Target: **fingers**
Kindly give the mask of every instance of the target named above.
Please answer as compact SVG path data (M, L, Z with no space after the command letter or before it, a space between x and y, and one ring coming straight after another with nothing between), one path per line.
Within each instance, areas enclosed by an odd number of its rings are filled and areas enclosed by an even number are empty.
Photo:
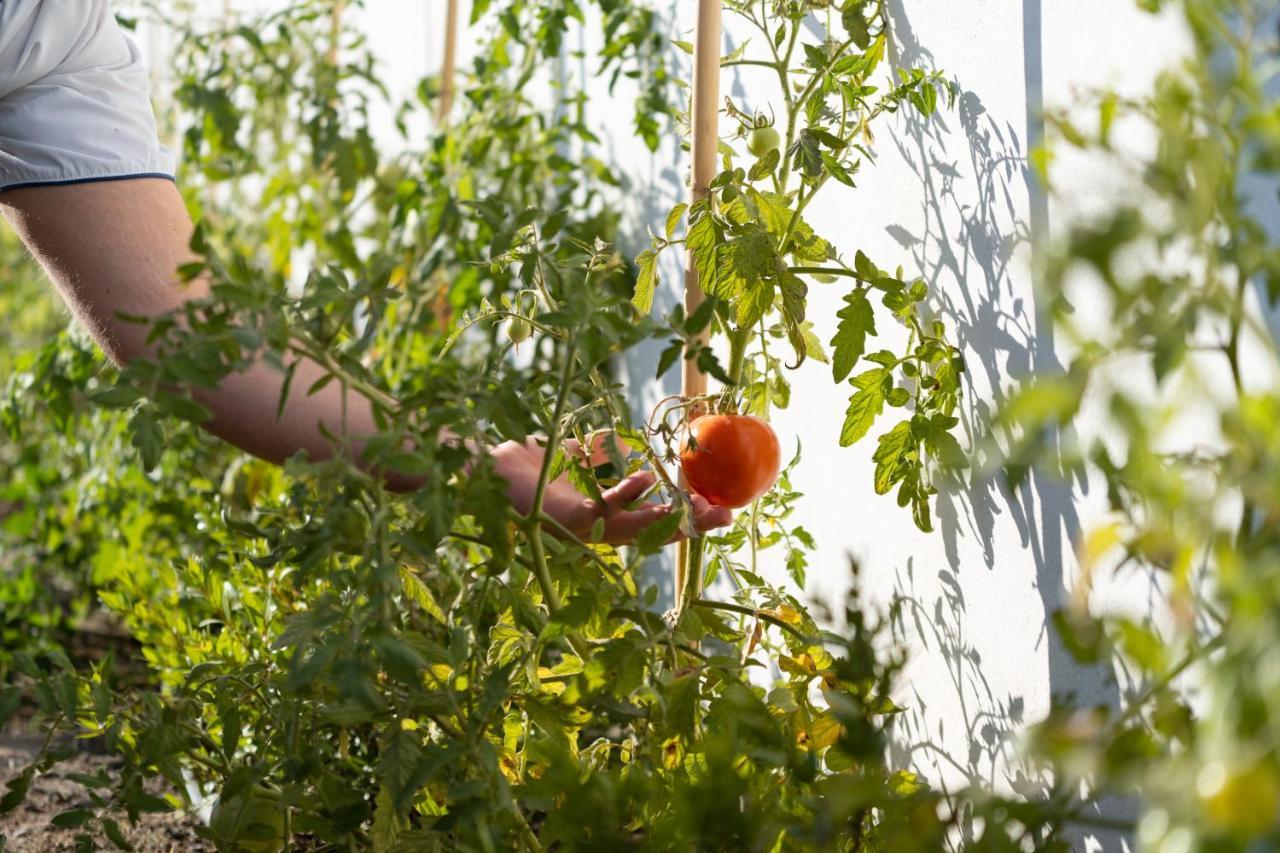
M600 430L588 436L588 444L589 452L584 452L581 443L575 439L567 439L563 445L565 452L571 456L575 456L588 467L597 467L611 461L611 443L623 460L631 454L631 449L621 437L609 430Z
M607 544L616 545L628 544L634 541L642 531L670 514L671 505L648 504L637 510L617 513L607 518L604 533L604 540Z
M633 511L619 512L607 517L604 536L605 542L609 544L626 544L631 542L646 528L670 514L673 507L669 504L650 504ZM699 495L692 495L692 518L695 530L700 533L726 526L732 522L732 512L728 508L713 506ZM683 532L677 532L669 541L674 542L684 538Z
M619 510L627 504L640 498L656 482L656 475L650 471L640 471L629 476L613 487L605 491L602 495L606 509L610 512Z
M726 526L732 523L733 518L732 511L726 507L714 506L701 496L693 494L692 501L694 528L698 531L702 532Z

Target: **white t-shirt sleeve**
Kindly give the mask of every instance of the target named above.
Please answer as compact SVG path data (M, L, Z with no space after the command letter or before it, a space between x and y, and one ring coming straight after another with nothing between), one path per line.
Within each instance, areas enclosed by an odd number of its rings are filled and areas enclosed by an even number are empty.
M137 47L116 22L107 0L0 0L0 191L23 186L72 183L140 177L174 177L175 160L171 150L160 144L148 92L148 79Z

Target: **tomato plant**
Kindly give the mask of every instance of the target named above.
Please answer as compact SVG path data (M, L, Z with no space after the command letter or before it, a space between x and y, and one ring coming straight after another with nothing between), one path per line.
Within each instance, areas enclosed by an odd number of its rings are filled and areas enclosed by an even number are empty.
M1274 717L1277 473L1275 392L1246 385L1249 287L1278 278L1275 241L1233 187L1243 173L1274 174L1280 155L1270 101L1272 40L1248 0L1182 0L1194 52L1143 100L1102 96L1095 130L1058 116L1065 143L1107 152L1118 114L1145 116L1161 142L1139 173L1169 217L1131 208L1067 234L1045 276L1069 329L1068 271L1091 267L1114 300L1118 337L1084 341L1072 369L1024 388L994 423L990 442L1014 478L1032 467L1096 466L1116 518L1083 548L1166 574L1173 629L1073 606L1057 617L1063 638L1082 659L1118 658L1142 680L1120 710L1060 708L1034 728L1028 753L1053 767L1053 787L1035 798L980 788L934 791L891 751L903 657L890 635L903 606L863 601L858 572L833 632L793 594L766 581L759 561L776 558L802 586L815 542L792 517L801 496L772 456L731 527L701 541L706 579L726 578L730 594L667 600L645 567L689 517L675 474L681 429L749 423L790 402L789 369L812 359L850 387L842 445L876 433L874 491L895 494L925 529L936 476L963 452L952 436L963 365L924 283L835 249L804 217L818 191L850 191L874 161L884 115L906 108L928 118L953 91L936 70L890 67L890 18L875 0L725 2L758 36L721 64L769 69L779 78L774 103L727 103L721 167L706 201L673 209L633 269L613 243L635 228L605 198L619 177L598 158L588 101L572 79L539 104L530 81L565 49L571 26L600 27L598 69L637 86L636 129L650 144L672 129L664 103L674 88L658 16L629 0L476 2L469 36L479 42L449 126L390 154L368 134L366 115L383 98L374 62L335 4L317 1L207 30L182 23L173 118L186 152L182 186L202 225L195 244L214 293L155 331L167 357L116 372L61 320L10 238L0 241L16 290L0 294L12 324L1 448L4 562L0 721L31 714L46 747L6 783L0 814L17 810L34 779L69 754L68 733L114 756L112 774L83 778L85 802L54 817L88 848L117 841L120 824L147 812L218 804L206 832L226 849L553 849L981 850L1064 849L1060 830L1072 822L1130 829L1152 849L1242 849L1274 842L1277 781ZM345 454L273 467L212 441L183 395L152 390L213 383L260 350L285 370L302 353L324 365L328 379L378 399L379 432L361 466ZM1055 444L1110 360L1144 352L1157 385L1197 356L1186 331L1203 322L1227 333L1208 355L1224 359L1238 396L1221 408L1222 448L1169 454L1160 414L1109 393L1109 416L1125 443ZM600 531L559 530L539 509L554 482L598 503L619 478L648 464L676 509L625 549L598 543ZM711 399L679 401L653 429L632 422L613 368L625 352L665 343L657 372L691 359L724 385ZM515 509L497 472L455 443L423 439L446 430L474 448L531 440L548 446L531 507ZM659 254L675 246L693 252L708 300L700 313L651 317ZM67 654L82 613L100 607L126 629L146 674ZM1122 246L1189 251L1203 278L1119 262ZM809 286L844 288L835 337L820 341L805 310ZM1095 813L1100 798L1136 792L1144 810L1136 826ZM421 475L424 488L396 496L367 471L381 463ZM603 430L620 438L603 466L563 448ZM394 109L404 120L434 107L435 79ZM902 347L873 348L891 322Z
M225 846L288 843L328 847L492 848L825 845L872 834L928 847L945 830L935 794L885 763L886 734L896 709L887 695L900 661L875 656L887 624L851 603L848 637L824 637L795 596L769 585L736 555L776 544L734 532L713 547L712 567L739 582L733 601L691 600L671 619L640 567L683 525L689 510L650 434L630 422L610 365L644 340L689 340L726 310L660 321L636 315L627 302L642 285L611 243L619 219L600 199L614 175L585 153L579 167L559 153L568 140L592 138L584 112L535 104L524 94L541 61L558 53L577 5L513 2L477 5L474 23L486 40L465 75L457 114L420 149L387 156L376 147L362 119L380 93L370 59L332 6L319 2L185 38L176 63L187 167L183 185L202 222L195 244L214 294L154 331L167 356L112 374L96 360L68 375L61 340L27 387L69 387L68 437L103 421L114 454L86 459L67 441L42 462L116 483L118 499L140 508L135 522L82 558L109 568L95 594L141 644L157 684L141 692L122 687L109 668L79 674L63 655L17 651L4 707L30 696L51 735L70 726L122 760L120 777L86 809L57 818L92 838L123 817L178 804L142 793L141 779L158 776L219 803L211 833ZM298 353L322 363L333 381L374 397L383 429L363 461L420 473L427 486L397 497L343 455L321 464L298 458L280 471L202 438L181 394L153 395L146 389L215 383L255 347L265 347L286 372ZM678 508L624 551L591 544L551 524L540 508L550 482L565 480L596 501L619 477L645 464L656 466ZM541 434L549 448L531 508L515 512L490 465L475 465L461 445L415 440L445 430L478 449ZM601 65L652 78L646 116L666 71L655 66L653 17L626 2L599 3L607 39ZM751 515L778 520L794 572L813 540L784 523L793 494L783 483ZM561 448L605 428L624 442L609 467L595 470ZM1 808L14 809L35 774L61 755L54 749L13 780ZM40 396L16 395L26 430L49 414ZM768 659L784 674L766 689L753 683L750 672ZM774 369L738 348L733 374ZM431 81L403 111L430 108ZM752 400L752 386L731 383L730 397ZM690 353L727 377L710 350ZM519 337L529 346L519 361L507 357ZM521 156L493 157L498 143Z
M937 110L939 93L954 95L939 72L917 68L892 71L886 84L876 84L890 34L883 2L763 3L740 1L725 5L761 36L754 52L747 43L722 61L722 67L760 66L775 71L785 133L777 132L764 117L765 102L743 106L727 100L726 113L746 139L746 163L730 148L723 155L723 169L710 184L710 198L670 210L663 234L653 236L651 248L641 254L634 303L643 314L651 311L661 252L680 245L694 257L701 289L710 297L711 316L702 319L726 340L728 364L722 367L706 352L683 352L734 390L750 414L766 415L771 405L785 406L790 395L784 362L768 343L787 341L795 369L809 358L829 365L836 383L848 380L853 389L839 442L848 446L867 436L886 407L904 409L906 416L876 440L874 490L882 495L896 488L899 505L910 506L917 526L932 529L930 503L936 471L963 459L953 431L964 365L958 349L947 340L945 322L926 311L927 283L879 268L861 251L846 259L804 219L804 211L830 182L855 190L858 170L876 159L870 142L876 122L906 104L927 118ZM809 282L850 282L829 356L805 316ZM909 332L905 349L868 351L868 339L877 335L876 299L887 317ZM816 10L826 13L824 36L815 44L801 38L805 19ZM660 375L682 356L682 343L674 339L658 366ZM860 360L870 367L849 379ZM684 221L684 237L675 236Z

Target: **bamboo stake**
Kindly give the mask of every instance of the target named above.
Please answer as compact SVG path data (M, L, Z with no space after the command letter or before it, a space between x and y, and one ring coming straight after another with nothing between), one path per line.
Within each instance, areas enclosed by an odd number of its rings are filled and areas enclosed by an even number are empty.
M447 0L447 4L443 60L440 75L441 79L437 118L438 124L442 127L447 121L454 94L454 79L456 59L458 0Z
M443 53L440 75L440 89L436 117L436 132L443 132L447 129L455 87L455 76L458 21L458 0L447 0ZM451 322L451 311L449 301L450 287L443 270L438 270L434 276L435 297L431 308L436 318L437 327L442 334L446 334Z
M691 203L706 199L709 193L709 185L716 173L722 25L722 0L699 0L694 45L693 89L691 109ZM701 543L692 551L688 542L682 541L678 546L676 566L676 585L677 607L681 607L687 599L686 586L692 586L691 598L695 598L702 593L702 572L699 564L694 567L694 577L688 577L691 552L700 554ZM699 282L693 253L689 252L686 257L684 304L686 316L691 316L706 299ZM683 361L682 395L686 400L707 394L707 377L698 367L695 360ZM705 345L709 332L705 330L690 344L695 347ZM687 490L689 485L681 473L681 487Z
M327 56L328 63L336 68L340 57L340 43L342 19L346 4L346 0L336 0L331 10L330 31L330 44Z

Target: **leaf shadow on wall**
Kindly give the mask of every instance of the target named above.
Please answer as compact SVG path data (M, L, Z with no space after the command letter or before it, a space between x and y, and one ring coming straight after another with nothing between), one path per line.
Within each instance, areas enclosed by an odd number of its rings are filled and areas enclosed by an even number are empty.
M960 79L956 109L925 120L901 111L892 143L919 180L924 228L918 235L900 224L888 224L885 231L909 254L908 266L934 286L935 308L955 332L967 364L966 394L958 415L972 446L1005 400L1035 375L1061 373L1051 318L1018 270L1026 270L1025 252L1034 256L1036 238L1048 232L1048 200L1029 169L1026 152L1043 137L1040 0L1022 0L1026 121L1022 129L989 114L978 92L966 91ZM911 710L901 724L896 759L932 777L961 775L969 784L1010 788L1027 797L1047 796L1053 781L1017 755L1016 740L1024 721L1025 697L999 695L984 673L982 660L970 638L1000 618L992 602L965 600L965 576L982 568L960 557L962 540L978 542L986 570L1014 576L1029 561L1044 613L1037 648L1007 652L1027 655L1029 667L1044 660L1050 697L1056 703L1117 708L1120 692L1110 666L1082 666L1073 659L1053 629L1052 616L1067 604L1066 572L1081 528L1075 500L1089 490L1085 471L1034 469L1014 486L1000 473L969 470L939 488L937 516L949 568L938 571L938 583L923 584L913 563L898 572L898 591L906 600L902 638L943 657L970 745L966 755L953 755L942 744L942 721ZM894 64L932 66L934 57L917 42L903 0L891 0ZM1067 836L1101 850L1123 850L1125 837L1091 832ZM1021 546L1016 553L997 544L997 527L1014 526ZM1111 816L1127 816L1128 804L1107 803ZM942 593L931 603L922 599L918 585Z

